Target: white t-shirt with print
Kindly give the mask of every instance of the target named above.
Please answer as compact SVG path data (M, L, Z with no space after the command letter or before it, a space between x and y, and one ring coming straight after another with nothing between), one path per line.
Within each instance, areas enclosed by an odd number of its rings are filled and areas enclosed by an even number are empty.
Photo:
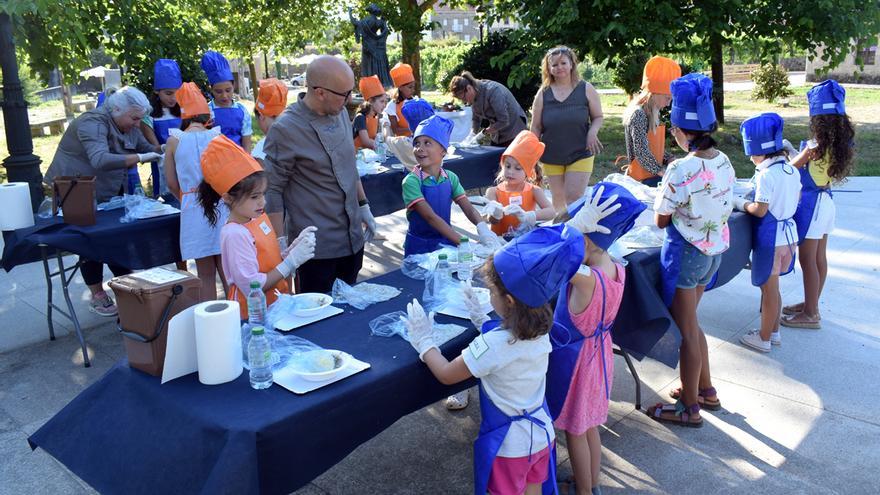
M552 349L549 334L530 340L514 340L512 334L503 328L479 335L462 353L462 358L473 376L480 379L488 398L504 413L510 416L520 415L525 411L531 412L543 405L549 356ZM501 457L528 457L531 443L531 453L536 453L548 446L545 430L525 419L512 423L497 455ZM551 442L555 437L552 421L544 410L540 409L533 416L545 423Z
M755 185L755 202L768 203L768 210L778 220L788 219L785 223L781 221L777 223L776 246L782 246L797 242L797 231L792 218L797 208L800 196L801 185L799 172L782 157L773 157L760 163L752 180Z
M727 250L729 246L729 233L728 220L733 208L733 185L736 179L734 168L725 154L719 151L717 156L711 160L690 155L672 162L664 175L655 199L654 212L663 215L671 215L671 221L682 237L707 255L717 255Z

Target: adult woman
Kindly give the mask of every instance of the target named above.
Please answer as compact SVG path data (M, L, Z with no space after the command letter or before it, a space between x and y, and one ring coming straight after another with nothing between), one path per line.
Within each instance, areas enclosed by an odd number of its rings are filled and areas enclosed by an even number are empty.
M132 87L123 87L108 97L104 105L81 115L72 122L62 137L52 162L43 180L50 186L55 178L61 176L95 176L97 202L102 202L122 193L127 177L127 169L134 167L139 163L159 160L161 148L148 142L140 130L140 121L152 108L148 99L141 91ZM80 258L81 273L92 294L89 309L101 316L113 316L117 314L115 303L102 289L103 267L101 263ZM130 273L127 268L110 265L111 271L117 276Z
M628 165L626 169L626 174L649 186L655 186L660 182L663 171L665 148L665 125L660 124L659 115L661 110L671 104L670 82L681 76L681 70L678 64L672 60L661 56L654 56L646 63L643 74L642 90L632 101L623 115Z
M489 80L477 80L469 71L464 71L458 76L453 77L449 87L450 94L472 107L472 129L475 134L481 130L491 136L492 145L507 147L520 132L527 129L526 114L508 88L497 82ZM489 122L489 126L482 130L482 124L485 119Z
M546 146L541 162L545 173L549 179L553 204L558 212L566 211L567 205L583 196L593 169L594 156L601 151L602 145L597 136L603 122L603 114L598 94L592 85L580 79L577 69L577 56L569 47L559 46L548 51L542 60L542 85L535 97L532 109L531 131L537 135Z

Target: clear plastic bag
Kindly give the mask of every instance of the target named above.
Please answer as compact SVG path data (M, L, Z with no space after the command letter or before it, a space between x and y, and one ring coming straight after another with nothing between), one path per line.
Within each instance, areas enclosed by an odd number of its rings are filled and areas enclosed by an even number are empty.
M265 328L274 330L276 327L278 322L293 311L296 307L296 303L291 295L287 294L279 294L275 302L268 306L265 318Z
M125 214L120 219L120 223L128 223L140 219L150 218L167 214L172 213L179 210L156 200L138 194L130 195L126 194L123 198L125 210Z
M407 315L404 311L397 311L391 313L385 314L373 319L369 323L371 335L379 337L389 337L398 336L409 342L409 338L404 321ZM434 321L432 324L432 337L435 344L439 346L458 336L468 328L454 324L441 324Z
M346 304L361 310L373 304L386 301L398 296L402 292L398 289L390 286L364 282L351 286L339 279L335 279L331 294L335 302Z
M288 365L292 359L301 354L311 351L323 349L320 346L298 336L286 334L282 334L273 330L267 330L265 333L271 345L272 355L271 363L273 370L278 370ZM250 369L248 361L247 351L247 347L251 337L252 324L244 323L241 328L242 347L244 368Z

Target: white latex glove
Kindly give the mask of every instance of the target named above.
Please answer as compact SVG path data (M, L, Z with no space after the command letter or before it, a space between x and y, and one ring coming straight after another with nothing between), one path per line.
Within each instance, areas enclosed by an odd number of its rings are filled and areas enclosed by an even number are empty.
M164 143L160 145L161 153L164 154L166 150L167 144L168 143Z
M571 219L566 224L579 231L583 234L595 232L607 234L611 231L604 226L598 225L600 221L620 208L620 204L615 203L618 197L616 194L612 196L600 205L599 202L604 191L604 186L600 186L591 199L585 203L578 213Z
M369 204L364 205L359 207L363 223L365 227L364 232L365 242L371 243L376 233L377 227L375 219L370 209Z
M308 226L302 230L298 236L291 242L285 250L281 253L282 257L286 257L291 251L295 247L301 243L309 244L314 248L316 245L316 237L317 227L313 226Z
M807 141L807 148L812 149L810 150L818 148L818 143L815 139L811 139Z
M472 287L470 279L465 283L465 287L462 292L464 299L465 305L468 310L469 318L470 320L477 330L481 329L483 324L490 319L483 311L482 307L476 294Z
M536 225L536 211L524 211L520 205L510 205L505 208L505 214L512 215L516 216L520 223L528 226L532 227Z
M493 249L497 249L501 245L498 237L485 222L481 222L477 224L477 230L480 243L484 245Z
M149 152L147 153L141 153L137 154L139 163L142 163L156 161L162 158L162 154L154 152Z
M745 204L749 202L746 198L738 196L734 196L733 201L733 205L735 210L745 212Z
M401 317L407 329L410 343L419 354L419 358L424 362L424 355L432 348L437 348L432 337L432 330L434 315L434 311L427 315L417 299L414 298L412 302L407 304L407 318Z
M782 142L783 146L783 150L787 153L789 157L795 156L798 152L789 140L785 139L784 138Z
M315 251L315 244L305 239L296 245L291 247L282 262L275 267L285 279L293 272L303 264L314 257Z
M484 214L488 215L495 219L500 220L504 215L503 209L502 205L498 202L493 200L488 202L484 208Z

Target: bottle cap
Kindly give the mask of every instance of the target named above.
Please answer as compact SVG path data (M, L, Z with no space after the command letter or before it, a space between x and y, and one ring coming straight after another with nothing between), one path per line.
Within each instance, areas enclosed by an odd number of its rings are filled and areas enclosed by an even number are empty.
M262 326L256 326L251 329L251 334L254 335L263 335L264 333L264 327Z
M469 242L469 238L467 237L462 236L460 239L460 243L465 243Z
M258 281L251 281L250 283L250 287L251 289L260 288L261 286L260 282Z
M447 255L444 253L442 253L438 255L438 259L441 260L445 260L447 259Z

